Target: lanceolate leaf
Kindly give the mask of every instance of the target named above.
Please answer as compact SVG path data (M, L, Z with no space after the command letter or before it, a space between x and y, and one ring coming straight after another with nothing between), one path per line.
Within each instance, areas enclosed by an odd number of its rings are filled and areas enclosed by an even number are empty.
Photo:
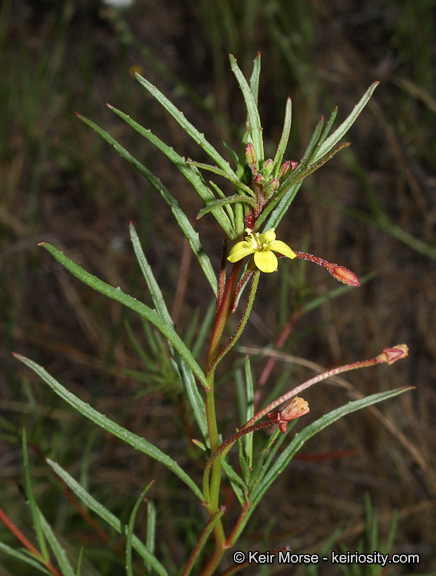
M271 215L268 220L264 227L265 231L272 228L276 229L285 215L289 207L294 199L302 184L302 180L296 184L290 187L289 189L272 211ZM270 212L267 207L262 216L266 217ZM262 223L263 219L259 218L258 223Z
M39 510L40 522L41 526L46 538L50 545L55 555L61 569L63 576L76 576L72 567L69 561L65 551L58 539L55 535L51 527L45 518Z
M230 181L233 185L241 190L254 197L255 195L252 189L251 189L237 178L228 175L223 171L215 166L210 165L190 160L186 161L189 165L204 169L214 173L223 177Z
M168 340L180 354L184 359L202 384L207 388L208 384L205 375L196 361L186 346L170 324L164 321L158 313L147 306L143 303L126 294L118 287L112 287L95 276L89 273L69 259L65 254L53 246L47 243L39 244L49 251L57 261L76 277L88 286L131 309L151 322Z
M196 257L215 293L217 290L217 281L211 263L200 242L198 233L195 231L186 215L180 207L176 199L170 193L158 178L137 160L108 133L102 129L97 125L83 116L77 115L81 120L92 128L99 134L128 162L136 168L139 173L146 177L149 182L156 188L172 211L181 229L188 240L192 250ZM234 238L235 234L230 224L229 227L230 238ZM228 220L226 216L226 221L220 222L226 232Z
M193 481L173 459L151 443L122 427L81 400L71 392L64 387L41 366L26 357L14 353L15 357L29 367L45 381L52 389L57 394L79 412L99 426L133 447L138 450L148 455L164 465L176 475L193 491L195 495L202 499L202 494L198 487Z
M206 411L204 401L200 394L194 378L193 372L179 353L175 351L175 360L190 403L192 408L198 425L204 440L207 438L207 430ZM173 328L175 328L171 317L166 306L162 293L144 253L134 226L130 223L130 233L136 256L142 272L149 288L155 306L158 313L167 324Z
M15 549L10 547L4 543L0 542L0 551L7 554L23 563L23 564L27 564L32 567L33 570L36 570L44 574L51 575L54 573L49 571L39 562L32 557L27 554Z
M347 118L330 137L327 138L317 152L314 161L318 160L327 154L339 141L343 137L353 124L368 102L379 83L380 82L374 82L368 89L350 114Z
M288 98L286 103L284 124L282 133L281 137L274 160L273 165L273 169L276 177L277 176L287 147L291 128L292 118L292 103L290 98Z
M224 199L214 201L214 202L199 211L197 215L197 219L201 218L206 214L211 211L213 211L216 206L222 206L230 204L242 202L243 203L247 203L253 206L257 205L256 201L246 196L234 195L236 196L231 196Z
M338 408L323 416L311 424L295 435L290 444L284 449L260 482L255 484L250 495L250 501L253 503L247 515L238 527L238 534L240 534L265 493L272 484L279 476L287 466L297 452L301 449L305 442L319 432L344 416L396 396L414 388L412 385L373 395L354 401L348 403ZM237 535L234 536L236 541Z
M60 477L71 490L87 507L99 516L110 526L120 534L127 536L128 530L127 526L122 523L121 520L114 515L92 496L70 475L60 466L48 458L47 462L58 476ZM154 569L159 576L168 576L167 571L157 559L143 543L133 534L131 540L133 547Z
M151 132L133 120L126 114L107 104L108 107L164 154L177 168L190 183L205 203L214 200L214 196L212 191L206 184L200 174L189 166L184 158L177 153L174 149L166 144ZM215 210L214 215L222 228L231 236L234 230L225 213L221 210ZM232 177L226 172L221 170L221 173L228 178Z
M236 77L243 95L247 109L248 117L248 124L251 137L257 156L258 162L262 163L264 159L264 155L262 133L261 123L256 101L250 87L242 73L233 55L229 55L231 68Z
M255 102L257 107L258 101L259 83L261 67L261 53L258 51L253 63L253 69L252 74L250 78L250 88Z
M141 85L147 89L150 93L175 119L186 131L191 138L201 146L210 157L214 160L217 165L230 175L236 176L235 175L229 164L207 140L204 135L197 130L185 117L183 113L173 104L153 85L139 74L135 72L135 77Z

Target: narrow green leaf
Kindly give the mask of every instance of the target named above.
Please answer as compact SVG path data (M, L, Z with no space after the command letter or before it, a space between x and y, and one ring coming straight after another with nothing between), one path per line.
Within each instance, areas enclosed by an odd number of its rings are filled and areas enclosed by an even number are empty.
M292 121L292 102L290 98L288 98L286 103L284 124L282 133L275 157L273 163L273 170L276 177L277 177L279 172L282 161L288 144Z
M248 117L248 126L250 133L252 142L256 152L259 164L263 163L264 158L264 154L261 123L256 101L256 100L250 87L240 69L234 56L230 55L229 57L232 70L238 82L246 104Z
M196 339L191 349L193 356L197 358L206 342L206 338L212 325L215 316L216 310L216 301L212 299L205 314Z
M137 260L151 295L156 310L161 317L166 323L174 328L174 323L168 310L162 293L144 253L137 233L133 223L129 223L129 231L131 240Z
M252 505L246 517L240 527L240 533L243 529L265 493L272 484L288 465L294 456L311 437L343 417L354 412L373 405L377 403L394 397L414 388L413 386L408 386L376 394L354 401L348 403L338 408L323 416L296 434L290 443L280 455L265 475L260 483L254 486L251 492L250 497Z
M148 129L146 129L132 119L126 114L108 104L106 106L110 109L125 121L129 125L145 138L166 156L177 168L181 173L190 183L194 188L202 200L206 203L214 199L214 196L211 190L206 184L200 173L192 169L184 158L177 153L174 149L166 144L156 136ZM231 226L224 212L217 210L213 215L225 231L231 230ZM223 171L227 178L230 176Z
M247 408L244 422L248 422L254 415L254 386L250 360L248 354L245 359L245 371L246 393ZM250 469L252 468L253 458L253 433L249 433L244 436L245 446L245 455L247 460L247 464Z
M303 182L300 182L295 185L290 187L286 193L276 206L271 205L272 210L268 210L269 205L262 215L268 216L268 212L272 212L267 222L264 227L265 230L268 230L272 228L277 229L281 221L286 214L301 186ZM258 222L261 220L260 218Z
M41 512L39 510L40 521L42 529L55 555L60 567L63 576L75 576L74 571L67 557L66 553L64 549L55 535L51 527Z
M134 576L133 568L132 563L132 551L133 545L134 527L137 514L140 506L143 501L146 494L152 485L153 481L146 486L138 498L131 513L127 529L126 548L126 568L128 576Z
M151 322L168 340L180 354L184 359L202 384L207 387L207 381L203 372L188 349L173 328L162 319L158 313L147 306L143 303L124 293L119 287L115 288L107 284L95 276L89 273L69 259L65 254L50 244L44 242L39 244L50 252L58 262L82 282L99 292L131 309Z
M190 166L193 166L209 171L225 178L233 184L236 188L241 190L254 198L255 194L252 189L243 183L239 178L227 175L224 171L217 167L207 164L198 162L191 160L187 160L187 164Z
M224 199L214 201L214 202L199 211L197 215L197 219L199 219L209 212L213 211L217 206L222 206L230 204L239 203L247 203L255 207L257 204L255 200L246 196L235 195L235 196L228 197Z
M307 440L341 418L350 414L399 395L414 388L411 386L407 386L384 392L371 395L355 401L351 401L323 416L313 423L295 435L289 446L284 450L268 473L261 489L268 485L269 486L287 466L293 457L301 448Z
M23 428L22 435L22 440L23 462L26 490L26 494L32 517L35 532L39 545L39 550L44 561L49 561L49 554L43 532L40 522L40 518L38 508L34 496L30 471L28 456L26 430Z
M374 82L368 89L353 110L346 119L330 137L326 139L315 155L314 161L316 161L329 153L329 152L349 130L368 102L379 83L380 82Z
M186 215L180 207L177 201L157 177L137 160L111 136L97 125L83 116L77 115L81 120L96 131L100 135L128 162L155 187L171 210L176 218L178 224L188 241L213 290L217 290L217 283L215 275L209 259L204 251L200 242L198 233L195 231ZM235 234L224 212L225 221L218 218L215 213L215 216L230 238L236 238ZM210 197L214 198L213 193Z
M234 163L236 168L238 167L239 160L238 155L234 149L225 141L222 141L223 146L224 146Z
M207 424L206 411L204 400L200 393L192 372L184 361L182 360L178 365L183 383L196 421L204 441L208 447L209 445L209 437Z
M139 74L135 72L135 78L174 118L179 124L188 134L214 161L221 168L230 175L236 176L231 169L229 164L219 153L206 139L203 133L200 133L186 118L182 112L153 85Z
M328 136L334 122L336 118L338 111L338 107L336 106L333 110L326 125L320 138L317 144L319 148L324 142Z
M174 329L175 327L167 308L160 288L154 277L152 270L146 258L134 226L130 223L130 234L136 257L140 266L158 313L167 324L169 326ZM208 438L206 415L206 411L204 401L198 390L192 371L187 363L179 353L175 352L175 361L179 370L181 378L188 396L193 412L201 433L204 439Z
M50 572L39 562L29 555L18 550L16 550L1 542L0 543L0 551L5 553L18 560L24 564L27 564L33 568L44 574L52 575L52 572Z
M123 535L127 535L127 527L122 523L120 519L113 514L108 510L92 496L71 476L60 466L53 461L47 458L46 460L53 470L66 484L79 499L91 510L99 516L118 533ZM161 576L168 576L167 571L157 559L143 543L134 535L132 537L132 546L150 565Z
M250 78L250 87L256 106L258 105L259 81L260 77L261 65L261 53L257 51L257 54L253 62L253 69L252 74Z
M155 547L156 533L156 509L153 501L147 501L147 526L146 545L149 550L154 554ZM151 567L146 566L147 570L151 575L152 572Z
M225 209L229 218L229 219L234 230L236 230L235 217L232 206L228 205L225 205ZM215 182L211 181L209 181L210 186L212 187L221 199L225 199L226 197L224 193L218 186ZM238 205L237 204L235 211L236 213L238 206Z
M52 389L52 390L83 415L105 430L111 433L136 449L148 455L164 465L176 475L193 491L195 495L202 499L202 494L198 487L193 481L173 459L155 446L147 441L119 425L84 402L65 388L42 367L33 361L21 355L14 354L15 357L29 367L45 381Z
M230 463L223 459L222 459L221 463L224 470L228 478L234 492L241 506L245 506L246 500L244 494L246 490L246 486L243 480L239 476L233 468Z

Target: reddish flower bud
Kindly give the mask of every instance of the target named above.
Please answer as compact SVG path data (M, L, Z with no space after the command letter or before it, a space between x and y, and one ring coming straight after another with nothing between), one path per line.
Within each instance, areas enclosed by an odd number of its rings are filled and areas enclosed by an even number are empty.
M256 221L256 219L255 215L251 209L246 215L245 218L246 228L253 229Z
M395 345L393 348L385 348L380 355L377 356L376 360L380 363L386 363L390 365L396 362L401 359L408 357L408 346L405 344Z
M273 193L277 191L278 188L280 183L278 178L273 178L270 183L271 189Z
M245 158L246 162L250 167L253 173L253 174L257 172L257 167L256 165L257 161L257 157L255 149L252 143L248 142L245 148Z
M269 158L270 159L265 160L261 171L265 178L269 178L270 175L273 167L273 160Z
M336 264L330 263L326 263L325 267L334 278L339 281L349 286L357 287L361 285L360 284L358 277L352 272L348 269L342 266Z
M284 162L283 162L280 168L279 178L282 180L289 176L290 173L297 167L299 163L295 161L292 161L288 160Z
M303 399L299 397L295 397L280 411L273 411L267 414L268 418L274 422L274 423L279 424L279 428L282 433L285 433L287 431L288 423L293 420L302 416L310 412L308 402Z

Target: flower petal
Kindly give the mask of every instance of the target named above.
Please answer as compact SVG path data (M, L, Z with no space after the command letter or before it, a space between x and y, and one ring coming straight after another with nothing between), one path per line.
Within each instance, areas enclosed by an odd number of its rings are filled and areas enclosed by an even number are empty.
M241 241L234 245L229 254L228 258L227 258L230 262L234 263L240 260L246 256L253 254L256 250L256 245L253 247L252 243L248 241Z
M296 255L289 246L285 243L279 240L277 240L270 243L269 246L270 249L283 255L289 257L287 258L293 259L297 256Z
M261 237L263 242L267 242L268 243L275 241L276 238L275 229L273 228L262 234L260 234Z
M254 253L254 261L256 266L263 272L268 273L275 272L278 267L278 262L277 258L273 252L268 250L266 251L258 251Z

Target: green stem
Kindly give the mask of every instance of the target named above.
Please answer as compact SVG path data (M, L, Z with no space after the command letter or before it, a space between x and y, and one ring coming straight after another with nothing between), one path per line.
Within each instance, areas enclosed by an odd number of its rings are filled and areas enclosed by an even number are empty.
M216 415L214 389L214 377L215 369L219 361L235 344L242 332L246 324L252 308L260 274L258 270L254 276L247 304L238 327L229 342L218 352L219 346L226 323L234 308L237 282L242 261L238 261L233 267L221 300L217 303L217 313L209 347L207 365L206 413L209 437L212 455L219 449L219 436ZM222 469L221 462L221 456L217 453L207 470L204 480L203 489L204 502L210 518L214 518L218 512ZM213 527L215 542L215 550L202 575L207 576L213 573L219 564L224 553L226 539L221 519L219 517Z

